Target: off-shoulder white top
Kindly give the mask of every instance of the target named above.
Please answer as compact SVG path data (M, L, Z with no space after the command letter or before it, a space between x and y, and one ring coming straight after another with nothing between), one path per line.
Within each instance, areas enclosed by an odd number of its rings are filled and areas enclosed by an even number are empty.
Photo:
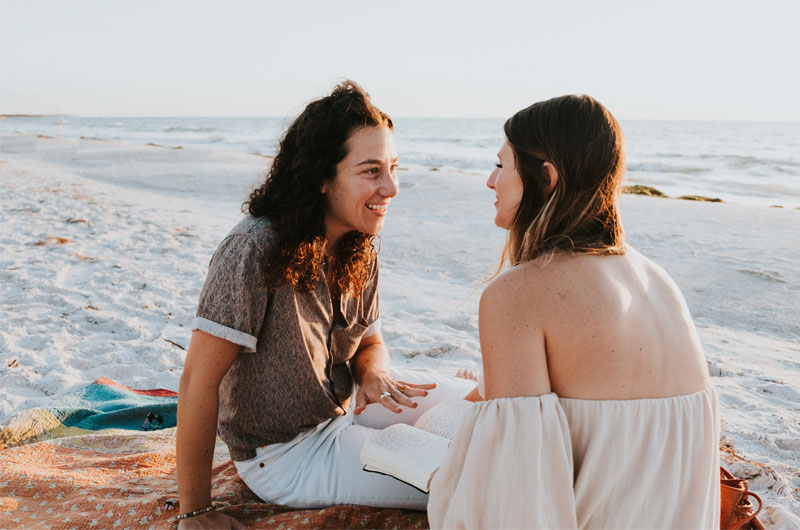
M560 398L553 393L537 397L503 398L480 402L468 413L454 439L446 460L433 479L428 507L431 528L719 528L719 418L717 393L712 386L696 393L668 398L624 400L587 400Z

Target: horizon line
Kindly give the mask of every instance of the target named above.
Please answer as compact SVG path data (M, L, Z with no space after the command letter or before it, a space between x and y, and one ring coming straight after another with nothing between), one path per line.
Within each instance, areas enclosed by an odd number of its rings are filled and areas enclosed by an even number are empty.
M51 117L74 118L119 119L276 119L289 120L297 116L235 115L86 115L66 113L0 113L0 121L11 118L20 118L18 119ZM622 117L617 119L621 121L649 121L672 122L714 122L737 123L769 123L800 124L800 120L787 119L781 120L757 119L725 118L628 118ZM496 120L501 121L508 118L501 117L463 116L411 116L397 115L392 119L446 120Z

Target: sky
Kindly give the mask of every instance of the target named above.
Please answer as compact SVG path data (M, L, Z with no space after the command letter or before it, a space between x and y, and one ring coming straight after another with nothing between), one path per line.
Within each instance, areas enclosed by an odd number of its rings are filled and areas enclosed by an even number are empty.
M800 30L800 2L794 1L567 1L377 0L185 1L181 0L93 1L0 0L0 113L67 114L86 116L293 116L310 100L326 94L336 82L349 77L364 85L377 105L394 117L505 117L536 101L568 93L587 93L602 101L618 118L768 121L800 121Z

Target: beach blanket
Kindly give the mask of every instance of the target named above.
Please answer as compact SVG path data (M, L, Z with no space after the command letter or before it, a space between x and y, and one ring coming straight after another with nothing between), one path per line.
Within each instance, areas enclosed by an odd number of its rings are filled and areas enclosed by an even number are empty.
M60 399L54 406L23 411L0 429L0 528L92 528L103 529L175 528L174 518L179 512L174 456L177 394L167 390L135 390L102 378L78 392ZM346 505L316 510L300 510L261 502L238 477L225 445L218 439L215 449L212 479L214 502L225 512L252 528L428 528L425 512Z

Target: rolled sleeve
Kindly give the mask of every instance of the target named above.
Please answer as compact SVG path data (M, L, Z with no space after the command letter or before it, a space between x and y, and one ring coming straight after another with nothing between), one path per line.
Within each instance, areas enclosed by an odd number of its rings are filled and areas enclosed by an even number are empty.
M378 260L375 259L371 273L364 290L362 300L364 311L364 318L368 328L364 336L367 337L379 332L381 327L380 315L379 292L378 286L379 282L379 269Z
M244 352L255 352L268 301L268 290L264 276L263 250L247 233L230 235L222 242L210 262L208 274L201 293L196 316L192 323L192 330L197 329L241 346Z

